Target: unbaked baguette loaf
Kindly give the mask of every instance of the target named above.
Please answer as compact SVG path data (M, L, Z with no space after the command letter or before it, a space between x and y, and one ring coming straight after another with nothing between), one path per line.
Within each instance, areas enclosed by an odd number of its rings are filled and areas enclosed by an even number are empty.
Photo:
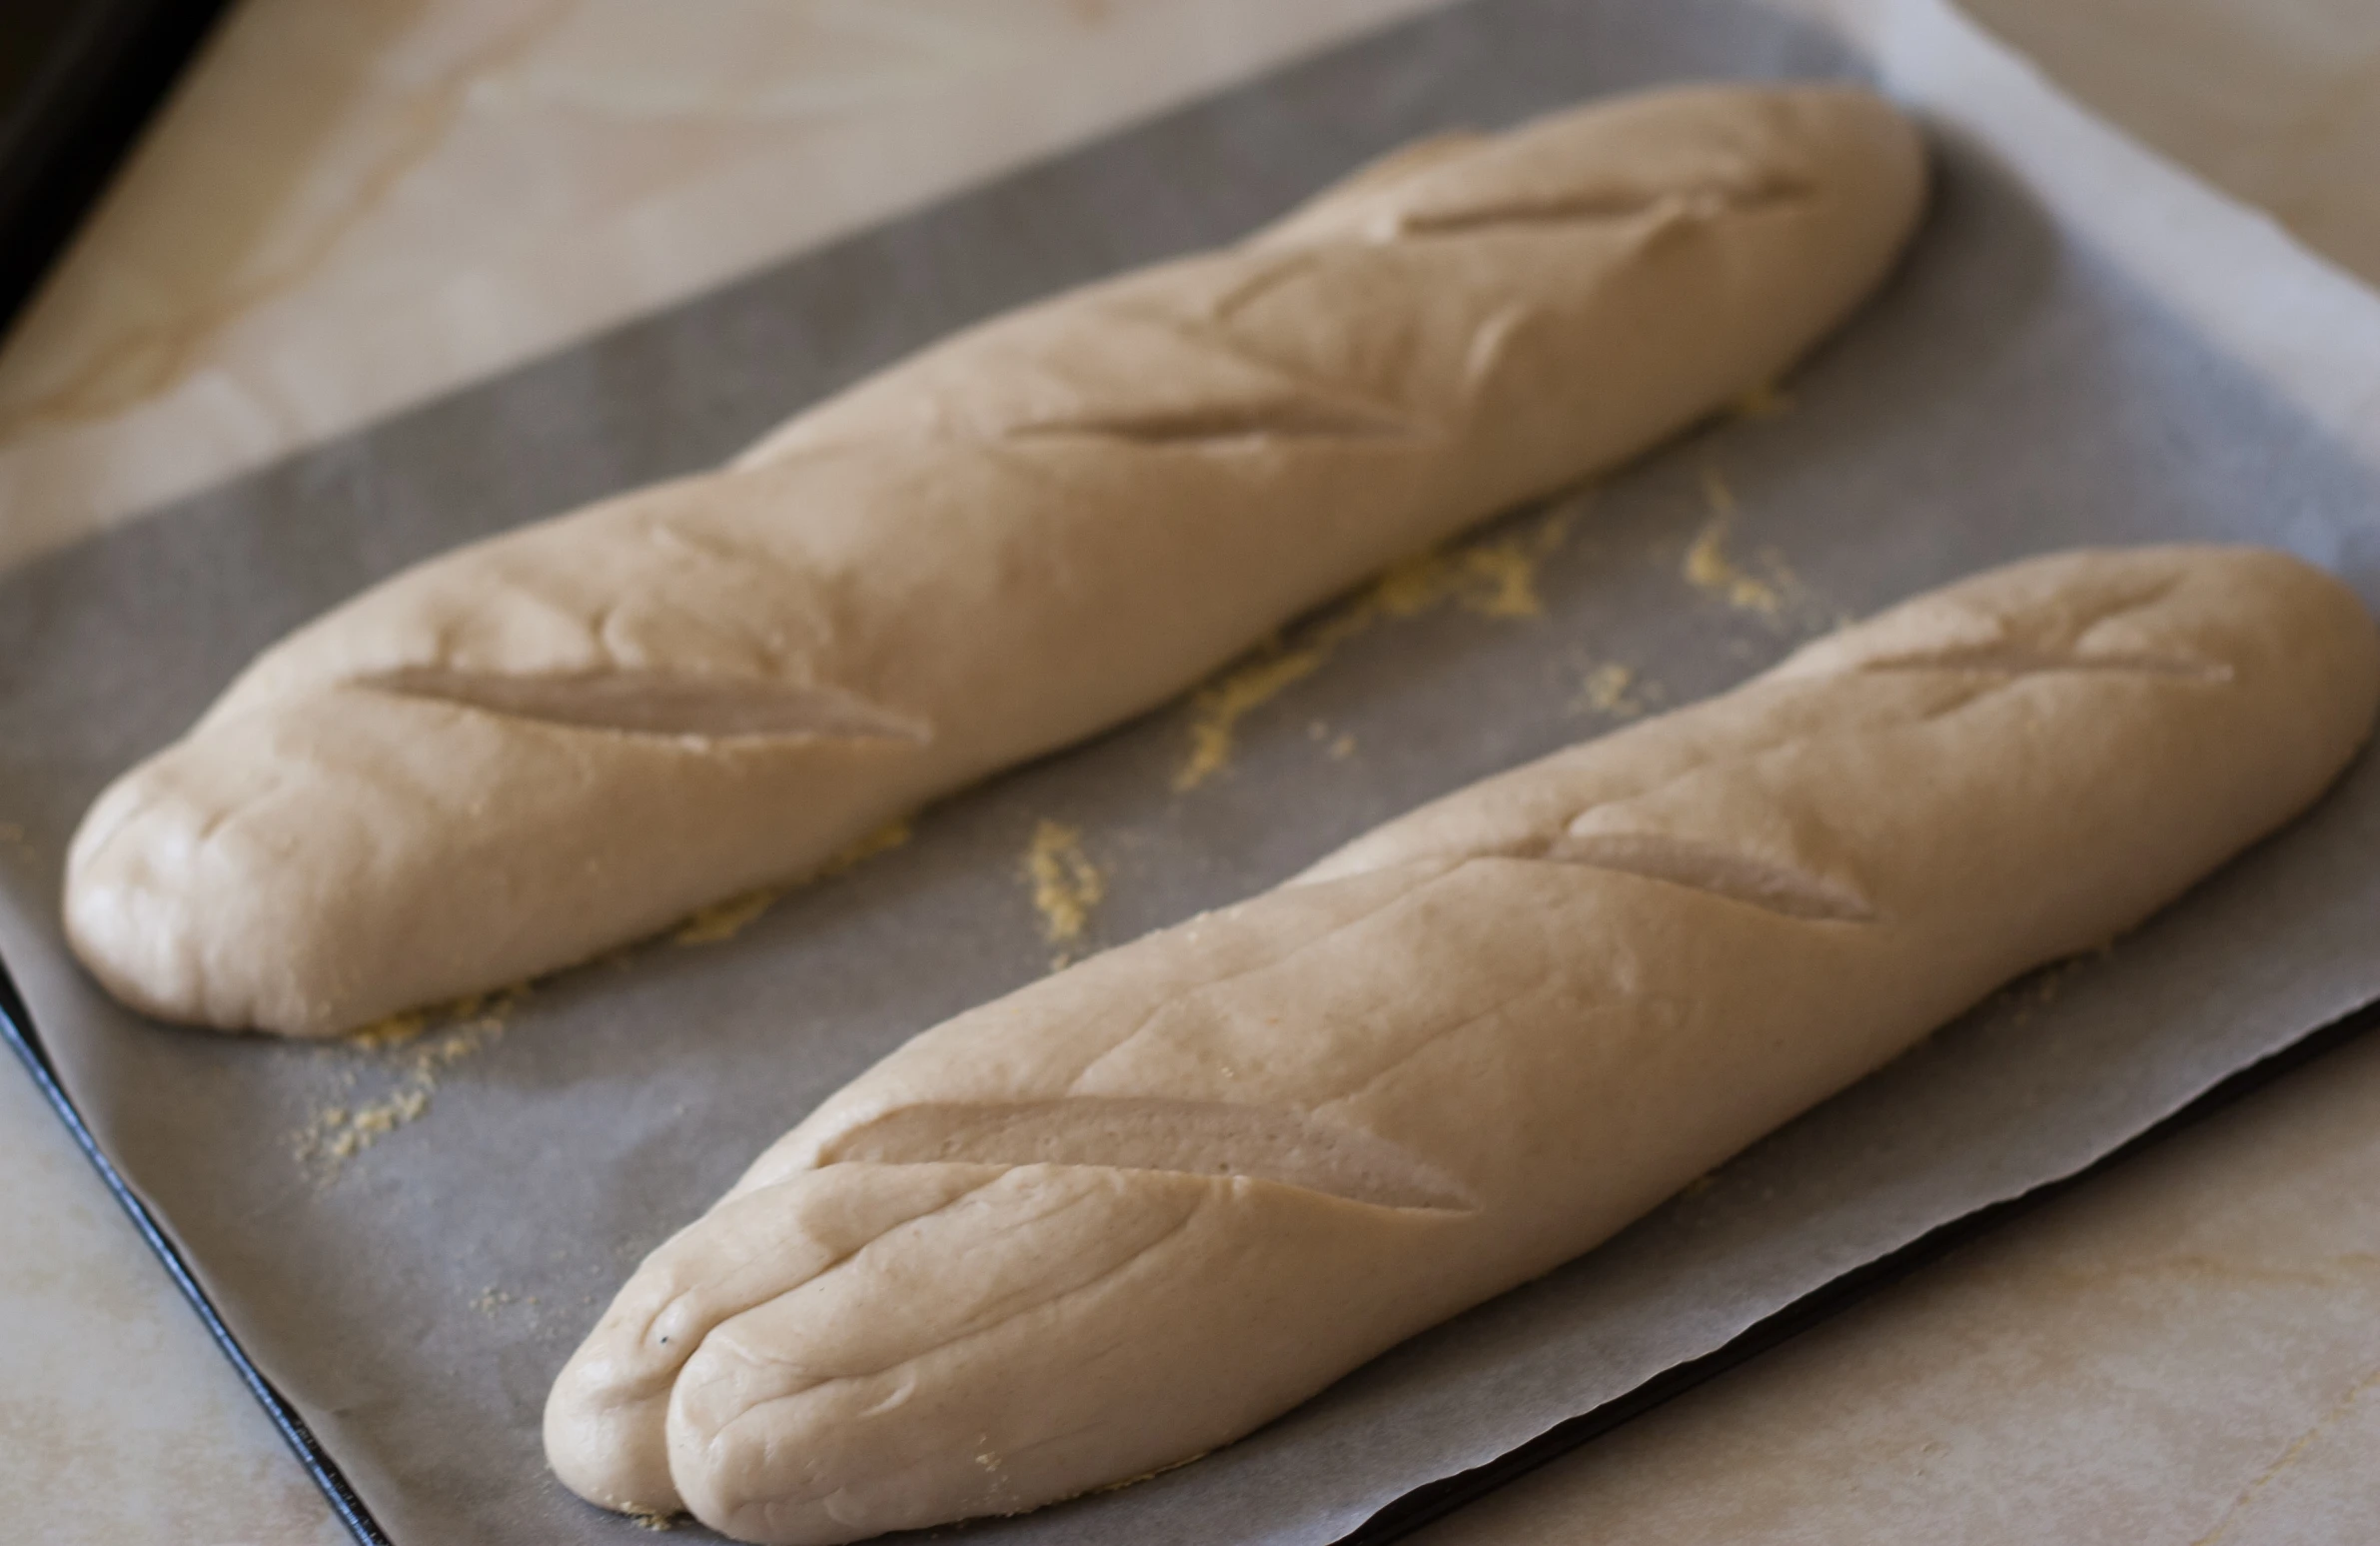
M548 1455L569 1486L609 1507L677 1508L740 1540L820 1544L1033 1506L1174 1464L1240 1436L1400 1339L1576 1255L1775 1125L1877 1066L2014 974L2117 935L2317 797L2368 732L2380 692L2380 639L2349 591L2298 561L2255 549L2167 548L2057 555L1973 578L1821 640L1738 691L1492 777L1374 830L1277 889L1105 953L917 1036L828 1100L762 1156L720 1202L648 1257L560 1376L545 1415Z
M105 791L70 853L64 915L74 949L111 992L162 1017L314 1035L572 963L743 889L795 878L886 819L1001 767L1080 738L1173 695L1304 608L1499 509L1607 467L1776 376L1875 285L1913 224L1924 182L1919 140L1886 103L1851 89L1710 88L1624 98L1492 137L1450 136L1395 156L1236 247L1131 274L977 326L801 415L723 471L655 486L417 566L303 629L256 661L190 733Z

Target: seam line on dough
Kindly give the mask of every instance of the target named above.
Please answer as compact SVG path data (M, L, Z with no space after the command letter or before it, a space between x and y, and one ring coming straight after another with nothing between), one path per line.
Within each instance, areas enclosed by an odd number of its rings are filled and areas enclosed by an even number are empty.
M1458 1035L1485 1021L1500 1015L1531 994L1521 993L1504 999L1489 1008L1456 1018L1424 1035L1391 1060L1364 1077L1361 1082L1334 1095L1313 1107L1317 1115L1331 1107L1361 1098L1379 1083L1417 1056L1446 1037Z
M1417 887L1409 887L1354 916L1337 921L1315 935L1266 960L1199 983L1149 1006L1131 1030L1086 1062L1069 1081L1062 1094L1080 1094L1082 1082L1105 1061L1146 1033L1156 1018L1174 1006L1201 997L1219 987L1285 963L1312 948L1319 947L1347 929L1370 921L1381 913L1409 898ZM1356 873L1376 874L1396 864Z
M1013 1320L1052 1308L1099 1287L1139 1264L1149 1253L1186 1231L1208 1204L1202 1195L1169 1227L1132 1250L1128 1255L1092 1276L1049 1297L1023 1305L983 1325L917 1349L882 1367L828 1376L801 1388L751 1403L715 1429L708 1442L711 1447L722 1443L731 1430L780 1402L797 1399L834 1384L876 1378L921 1359L990 1334ZM818 1495L812 1494L800 1501L814 1501Z
M1001 1176L995 1175L974 1184L951 1198L919 1212L886 1225L883 1229L819 1266L794 1287L799 1287L816 1281L850 1261L886 1234L948 1209L998 1181ZM686 1347L667 1377L673 1384L676 1371L717 1325L791 1290L778 1289L715 1316L695 1335L687 1339ZM646 1320L640 1343L649 1338L655 1325L702 1286L698 1284L680 1289ZM808 1175L810 1171L799 1171L794 1175ZM757 1193L743 1193L738 1196L749 1196ZM781 1180L770 1185L785 1184Z

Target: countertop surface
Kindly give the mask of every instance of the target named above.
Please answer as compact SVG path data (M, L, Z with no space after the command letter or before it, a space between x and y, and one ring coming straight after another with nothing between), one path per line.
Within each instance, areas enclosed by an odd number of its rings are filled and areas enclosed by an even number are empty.
M242 0L0 356L0 564L8 564L1014 164L1434 3L1413 0ZM2380 1043L2354 1044L1435 1528L1428 1541L2096 1542L2166 1546L2370 1540L2380 1392ZM328 1546L347 1537L32 1088L0 1074L0 1297L16 1333L0 1342L0 1516L12 1542ZM1968 8L2088 104L2240 198L2262 204L2318 253L2379 284L2380 11L2362 0L1970 0Z

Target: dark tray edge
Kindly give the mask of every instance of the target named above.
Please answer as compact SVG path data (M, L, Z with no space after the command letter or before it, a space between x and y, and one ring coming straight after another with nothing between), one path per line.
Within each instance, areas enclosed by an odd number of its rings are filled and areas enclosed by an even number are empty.
M78 13L48 40L48 49L28 78L0 153L0 225L10 237L0 248L0 341L4 341L118 170L228 8L229 0L78 0Z
M4 961L0 961L0 1030L45 1099L206 1328L328 1500L334 1512L360 1546L394 1546L339 1467L298 1412L258 1368L218 1312L176 1245L138 1194L129 1185L100 1146L59 1079Z

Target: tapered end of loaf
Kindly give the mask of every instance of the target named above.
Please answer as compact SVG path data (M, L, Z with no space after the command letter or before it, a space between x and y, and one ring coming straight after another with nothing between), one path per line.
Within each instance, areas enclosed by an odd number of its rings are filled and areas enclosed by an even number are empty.
M177 777L170 755L127 773L92 805L70 845L62 910L66 936L75 956L120 1002L157 1018L229 1029L263 1028L301 1037L335 1035L370 1016L351 1014L336 993L301 985L306 963L282 954L289 942L319 931L323 919L338 912L336 897L291 895L287 883L249 873L215 841L226 811ZM273 969L277 957L293 969Z
M1859 87L1832 82L1771 85L1684 85L1582 104L1494 136L1447 134L1408 145L1360 169L1251 239L1254 246L1290 246L1329 241L1388 241L1624 223L1670 207L1683 211L1827 209L1826 250L1806 261L1839 269L1844 301L1864 293L1898 250L1920 213L1926 185L1926 155L1918 128L1883 96Z
M674 924L702 905L798 877L904 804L918 745L869 721L864 734L817 734L814 717L829 710L848 726L868 710L794 694L782 700L806 717L793 730L735 722L730 735L639 729L520 713L520 700L485 703L364 683L310 691L211 719L115 782L89 810L69 852L63 910L71 947L109 991L138 1010L169 1020L306 1037L334 1035L404 1011L526 981ZM720 695L637 699L637 713L722 714ZM725 707L755 713L750 698ZM621 701L596 703L617 718Z
M2243 545L2167 545L2066 551L2012 564L1939 589L1802 648L1769 674L1776 680L1810 680L1858 672L1960 671L2014 678L2120 673L2248 689L2301 705L2287 746L2294 765L2264 769L2263 778L2299 805L2327 784L2370 733L2380 706L2380 630L2355 593L2334 575L2283 552Z
M638 1333L605 1335L625 1306L616 1306L604 1323L571 1359L550 1391L543 1418L543 1440L548 1462L558 1479L581 1498L613 1512L665 1516L683 1511L684 1504L669 1473L664 1427L668 1388L665 1378L656 1383L636 1359L617 1356L622 1342L640 1351Z

